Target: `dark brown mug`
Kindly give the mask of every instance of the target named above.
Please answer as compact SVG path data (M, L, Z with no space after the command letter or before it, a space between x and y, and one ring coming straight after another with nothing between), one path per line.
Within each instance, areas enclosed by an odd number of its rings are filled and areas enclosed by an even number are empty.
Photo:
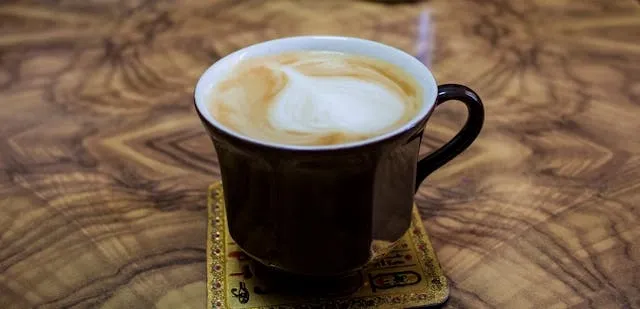
M414 57L400 50L380 43L356 38L328 36L304 36L272 40L247 47L222 58L207 69L198 82L195 91L196 109L214 144L220 166L230 235L245 253L266 266L292 273L306 275L333 276L359 269L384 250L373 250L377 247L390 246L404 235L410 224L414 194L421 182L431 173L465 150L475 139L481 130L484 119L483 105L478 95L465 86L452 84L438 86L429 70ZM378 58L403 69L423 87L423 106L413 119L395 131L362 141L326 146L297 146L271 143L244 136L225 127L213 118L208 109L208 95L212 88L237 63L243 59L295 50L312 50L335 51ZM419 150L425 124L436 106L451 100L463 101L468 110L468 117L464 126L456 136L442 147L424 158L419 159Z

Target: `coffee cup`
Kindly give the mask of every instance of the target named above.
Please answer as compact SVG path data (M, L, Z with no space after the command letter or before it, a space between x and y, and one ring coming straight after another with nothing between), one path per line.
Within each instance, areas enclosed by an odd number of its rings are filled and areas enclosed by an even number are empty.
M300 275L321 276L336 276L358 270L387 249L403 236L410 226L414 195L418 187L427 176L465 150L476 138L480 132L484 121L484 109L480 97L466 86L454 84L437 85L429 69L414 57L396 48L376 42L357 38L333 36L300 36L272 40L249 46L223 57L206 70L197 82L194 97L196 110L214 145L218 158L223 186L228 228L231 237L246 254L256 261L270 268ZM328 144L290 144L244 134L219 120L210 107L216 87L242 63L248 60L301 51L332 52L375 59L400 69L419 86L418 107L406 120L391 130L364 138ZM446 102L455 100L464 103L469 114L463 128L444 146L421 158L419 151L425 125L436 107ZM321 91L332 92L329 86Z

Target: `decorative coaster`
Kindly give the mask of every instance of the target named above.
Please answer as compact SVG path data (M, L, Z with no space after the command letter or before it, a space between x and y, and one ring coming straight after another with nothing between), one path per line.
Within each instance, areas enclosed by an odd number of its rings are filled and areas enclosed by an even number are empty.
M250 261L240 250L229 235L225 219L224 201L221 182L216 182L209 187L208 204L207 278L208 308L258 308L262 309L291 308L404 308L430 306L442 304L448 298L449 292L447 280L443 274L416 207L414 205L412 222L409 230L391 251L372 262L359 272L363 283L355 292L345 296L304 296L279 292L269 292L269 288L250 272L249 265Z

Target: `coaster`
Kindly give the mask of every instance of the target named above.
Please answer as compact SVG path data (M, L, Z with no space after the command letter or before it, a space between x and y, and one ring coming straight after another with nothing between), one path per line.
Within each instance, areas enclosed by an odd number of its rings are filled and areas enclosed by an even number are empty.
M263 309L274 308L406 308L438 305L445 302L449 294L449 287L424 228L419 213L414 205L412 222L408 231L390 252L371 262L360 273L363 284L350 295L313 297L283 293L269 292L269 288L251 273L249 266L250 261L240 250L230 237L225 220L223 190L220 181L210 185L208 199L207 282L208 308L258 308Z

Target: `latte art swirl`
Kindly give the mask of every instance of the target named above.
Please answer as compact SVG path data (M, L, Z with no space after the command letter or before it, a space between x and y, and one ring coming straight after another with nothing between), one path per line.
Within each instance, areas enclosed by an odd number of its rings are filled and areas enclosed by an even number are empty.
M269 142L298 145L324 145L344 143L366 139L392 131L410 120L420 108L420 90L415 81L398 68L379 60L341 53L312 51L302 51L246 60L233 68L231 74L214 88L211 94L210 110L214 118L228 128L250 137Z

